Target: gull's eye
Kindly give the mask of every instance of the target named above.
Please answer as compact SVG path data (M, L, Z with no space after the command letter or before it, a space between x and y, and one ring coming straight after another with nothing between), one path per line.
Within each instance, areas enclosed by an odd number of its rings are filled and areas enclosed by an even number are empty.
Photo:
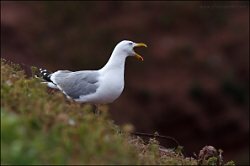
M132 45L132 43L129 43L129 45Z

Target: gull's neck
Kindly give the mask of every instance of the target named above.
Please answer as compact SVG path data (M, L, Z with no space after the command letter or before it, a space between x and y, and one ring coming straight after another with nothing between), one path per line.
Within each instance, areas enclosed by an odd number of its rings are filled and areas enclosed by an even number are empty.
M113 73L114 71L119 72L119 73L124 75L124 70L125 62L127 55L123 52L120 51L116 49L115 48L110 58L106 64L102 69L99 70L102 72L109 72Z

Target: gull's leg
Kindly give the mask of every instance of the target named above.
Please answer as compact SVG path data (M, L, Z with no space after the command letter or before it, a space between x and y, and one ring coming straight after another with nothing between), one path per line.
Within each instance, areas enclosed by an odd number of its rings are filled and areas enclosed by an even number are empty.
M95 114L99 115L99 104L95 104L96 108L95 109Z

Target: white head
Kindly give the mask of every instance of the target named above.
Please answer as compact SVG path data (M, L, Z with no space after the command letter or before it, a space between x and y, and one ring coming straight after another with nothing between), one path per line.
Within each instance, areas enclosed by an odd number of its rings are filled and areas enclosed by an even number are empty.
M141 60L143 60L143 58L133 50L134 47L138 47L142 46L147 47L146 44L142 43L135 43L131 41L127 40L124 40L122 41L116 45L115 50L113 51L118 51L124 53L124 55L129 56L134 56Z

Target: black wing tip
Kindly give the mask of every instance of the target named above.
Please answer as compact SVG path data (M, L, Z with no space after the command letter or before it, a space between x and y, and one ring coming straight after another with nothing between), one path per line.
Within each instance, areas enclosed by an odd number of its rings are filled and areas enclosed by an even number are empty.
M42 75L43 78L47 81L52 82L52 80L50 78L52 74L53 73L45 69L40 68L39 70Z

